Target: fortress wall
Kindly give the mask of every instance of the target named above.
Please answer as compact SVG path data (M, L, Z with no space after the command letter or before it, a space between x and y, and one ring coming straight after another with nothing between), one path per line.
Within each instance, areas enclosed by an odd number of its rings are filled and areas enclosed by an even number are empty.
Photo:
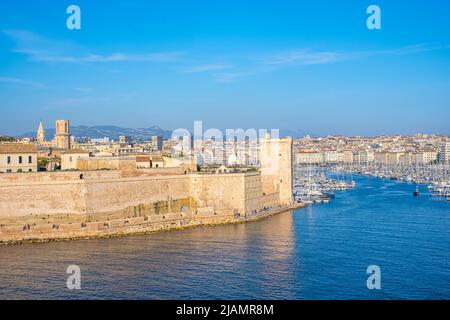
M193 198L197 200L199 207L211 207L228 211L235 210L242 214L245 212L245 173L238 173L236 174L196 174L190 175L191 179L191 193Z
M279 207L280 197L278 193L262 194L261 177L260 172L219 174L199 174L155 175L155 171L134 171L134 176L125 176L123 171L87 171L84 179L79 179L80 172L43 173L2 176L0 180L0 243L11 243L25 241L46 241L52 239L73 239L83 237L98 237L176 229L192 226L222 223L232 223L260 218L287 207Z
M152 206L160 204L166 211L171 212L171 208L166 207L178 200L194 202L188 208L209 208L214 212L221 214L247 213L274 205L279 201L278 194L262 194L260 172L219 174L193 174L187 175L182 171L171 167L169 171L162 169L137 170L130 172L116 170L112 171L97 171L19 174L3 175L0 180L0 219L33 215L43 215L115 213L132 209L137 206L146 212L152 212ZM158 174L158 172L168 174L169 172L184 173L173 175ZM85 176L80 180L80 174Z
M139 169L140 175L146 176L165 175L183 175L187 173L185 168L181 167L165 167L163 168L159 168L143 169Z
M146 205L160 201L176 200L190 197L190 184L189 177L184 175L177 176L151 177L137 177L114 179L103 179L87 181L86 187L87 189L87 207L90 212L109 212L121 210L131 206Z
M0 174L0 186L5 183L15 183L38 182L67 181L75 181L80 180L80 175L82 174L84 180L97 179L119 178L126 176L143 177L148 176L185 175L185 168L162 168L140 169L133 168L133 170L103 170L81 171L44 172L24 173L16 173Z
M66 181L73 180L79 180L80 172L38 172L36 173L18 173L0 174L0 185L7 183L17 183L38 182Z
M280 200L279 193L273 193L269 194L265 194L255 198L249 199L246 202L246 211L247 213L251 213L255 210L257 211L278 206L280 204Z
M72 214L85 212L85 203L83 191L84 186L81 181L70 181L36 182L3 184L5 183L0 184L0 218L7 218L33 215L46 214L50 215L55 214Z
M249 173L219 174L203 174L191 175L191 192L194 198L197 200L200 207L211 207L231 210L235 210L239 213L243 214L252 212L254 210L259 210L270 205L278 204L279 199L278 194L273 194L265 196L262 193L261 180L261 176L259 172L253 172Z
M246 176L245 183L246 212L251 213L255 211L258 211L264 208L272 207L279 204L279 194L273 191L267 194L263 194L262 190L263 190L262 182L264 177L263 177L259 173L255 174L249 174Z
M131 170L136 169L136 161L131 159L111 158L94 157L92 158L81 158L77 159L76 166L78 170L100 170L104 169L117 170Z
M175 200L183 198L189 198L190 182L188 176L183 174L165 175L169 173L181 173L172 167L170 170L155 170L135 171L127 177L122 176L128 172L116 171L58 172L26 174L10 174L0 175L0 218L18 217L32 215L79 214L98 212L106 212L122 210L129 207L144 204L150 204L157 201L166 201L170 198ZM80 180L80 174L83 174L84 178Z

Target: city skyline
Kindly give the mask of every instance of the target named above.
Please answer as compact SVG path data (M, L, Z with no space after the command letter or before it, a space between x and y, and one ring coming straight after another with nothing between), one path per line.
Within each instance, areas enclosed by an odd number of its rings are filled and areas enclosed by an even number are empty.
M368 2L350 1L345 3L320 1L314 4L299 4L293 1L286 1L280 4L243 4L236 1L212 4L202 1L187 4L106 2L75 1L82 11L82 30L67 30L65 22L70 1L32 3L17 1L0 7L0 98L3 114L0 120L0 134L18 135L35 130L40 119L47 123L53 123L55 119L71 119L73 125L114 125L131 128L140 128L157 125L164 129L191 128L194 120L202 120L208 128L277 128L317 136L333 134L366 136L425 133L450 134L448 119L450 115L450 22L446 19L449 3L437 3L433 6L405 1L396 2L376 1L382 11L382 30L368 30L365 25Z

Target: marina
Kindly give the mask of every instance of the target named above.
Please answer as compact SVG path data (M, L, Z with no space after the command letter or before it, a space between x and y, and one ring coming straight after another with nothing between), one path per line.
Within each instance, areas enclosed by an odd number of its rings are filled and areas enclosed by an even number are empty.
M450 166L446 165L410 166L392 166L370 165L361 166L353 165L344 165L296 165L294 168L294 195L296 200L306 204L319 203L327 203L334 199L336 191L345 191L354 189L356 185L352 175L356 174L383 179L394 180L416 185L416 188L411 192L414 197L418 197L422 195L426 195L442 199L448 202L450 201ZM420 191L419 185L427 186L424 191Z
M294 169L293 190L295 199L306 204L317 203L327 203L334 199L336 191L343 191L355 188L356 184L351 175L347 177L343 175L335 175L331 177L326 167L303 166L297 165Z
M420 185L426 185L428 190L427 194L436 197L442 198L448 201L450 197L450 165L444 164L423 165L419 166L409 165L411 166L397 165L386 165L368 164L366 165L334 165L329 167L329 169L336 172L351 173L355 173L379 178L383 179L398 180L409 183ZM420 192L416 190L413 196L419 196Z

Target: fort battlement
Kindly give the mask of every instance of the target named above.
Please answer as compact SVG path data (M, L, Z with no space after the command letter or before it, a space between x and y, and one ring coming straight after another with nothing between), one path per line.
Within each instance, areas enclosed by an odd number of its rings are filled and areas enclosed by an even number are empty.
M0 242L50 239L110 235L115 232L152 231L163 229L171 229L169 221L173 221L173 227L189 226L201 224L236 222L251 216L256 216L274 208L280 208L279 193L262 193L261 172L254 172L211 174L188 173L178 168L161 168L128 171L120 170L111 170L10 174L0 175Z
M57 172L18 173L0 174L0 242L17 241L31 239L61 238L109 234L114 233L112 226L117 222L122 230L136 230L154 230L172 228L167 223L169 216L173 218L174 226L237 221L251 217L256 218L274 209L290 208L293 204L292 193L292 139L266 139L261 142L261 167L259 171L232 172L225 170L210 173L192 172L182 166L161 168L137 169L135 165L123 165L117 170L102 170L98 166L93 170L81 170Z

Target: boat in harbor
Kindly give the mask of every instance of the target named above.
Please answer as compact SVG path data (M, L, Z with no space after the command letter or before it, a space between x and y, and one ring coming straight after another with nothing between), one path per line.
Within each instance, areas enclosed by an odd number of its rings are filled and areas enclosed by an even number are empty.
M330 202L331 198L325 194L318 190L310 189L305 189L300 192L295 193L295 199L302 202L306 204L319 203L326 203Z
M325 196L331 198L329 199L334 199L335 198L335 194L331 192L324 192L324 194Z

